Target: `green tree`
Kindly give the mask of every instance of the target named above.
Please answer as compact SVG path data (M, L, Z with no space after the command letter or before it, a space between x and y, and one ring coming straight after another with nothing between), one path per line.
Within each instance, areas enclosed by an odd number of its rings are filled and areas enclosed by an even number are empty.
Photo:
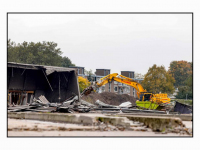
M89 82L94 81L93 74L94 76L94 74L91 69L89 70L90 71L84 70L85 75L88 75L88 80L91 81Z
M176 98L181 99L185 99L186 98L186 94L187 94L187 98L189 99L193 99L193 79L192 75L190 75L185 82L185 85L183 86L179 86L178 91L179 89L178 95L177 93Z
M148 92L157 93L161 92L162 93L173 93L174 89L174 87L173 85L175 81L173 77L165 70L164 66L160 66L153 65L148 71L145 75L144 80L143 79L142 84L143 88L147 90Z
M179 91L178 94L177 93L176 98L183 99L187 98L186 97L186 93L188 99L192 99L193 97L193 93L192 88L193 84L192 71L192 66L193 66L192 62L182 61L174 61L170 63L169 71L175 79L176 81L174 85L176 88L177 86Z
M64 67L75 66L75 64L73 64L69 58L64 56L62 59L62 67Z
M15 42L14 42L9 39L7 44L8 54L8 61L11 62L20 62L19 55L19 49Z
M35 42L29 42L29 43L25 41L23 43L19 43L17 44L9 39L8 42L8 62L14 62L23 63L34 64L45 65L54 66L58 66L69 67L69 65L73 66L75 64L72 64L70 59L67 57L62 57L62 52L59 47L58 49L57 47L57 43L53 42L44 42L46 41L34 43Z
M191 62L183 61L174 61L170 63L169 72L175 79L175 83L174 86L176 87L185 86L186 81L192 74L192 64Z
M186 93L187 95L187 99L193 99L193 95L192 88L191 88L188 86L180 86L178 89L179 91L177 95L176 94L176 98L181 99L186 99Z

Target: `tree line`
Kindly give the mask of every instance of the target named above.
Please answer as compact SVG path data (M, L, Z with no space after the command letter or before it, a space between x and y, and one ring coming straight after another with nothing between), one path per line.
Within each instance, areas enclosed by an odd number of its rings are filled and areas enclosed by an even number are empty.
M23 43L19 43L17 44L9 39L8 41L7 50L8 58L8 62L15 62L20 63L35 64L44 65L55 66L64 67L75 66L69 58L65 56L63 57L61 56L63 52L59 49L61 48L57 48L57 43L53 42L46 42L46 41L34 43L35 42L28 42L24 41Z
M187 93L187 99L193 99L193 83L192 62L182 61L172 61L168 70L166 70L164 66L160 66L154 65L149 68L148 72L144 75L144 79L141 84L148 91L154 93L160 93L158 92L172 94L177 87L179 91L175 98L185 99ZM53 42L46 42L46 41L34 43L35 42L29 42L29 43L25 41L17 44L9 39L7 47L8 53L8 62L14 62L21 63L34 64L54 66L67 67L71 66L75 66L69 58L65 56L63 57L61 56L63 52L62 52L60 48L57 48L57 43ZM89 81L85 81L81 77L79 80L79 84L81 91L88 86L90 81L92 81L92 70L86 72Z
M181 99L185 99L187 94L187 98L192 100L193 96L193 79L192 62L182 61L172 61L168 70L166 70L164 66L160 66L154 65L153 66L149 68L148 72L145 74L144 79L141 84L147 91L154 93L160 93L158 92L172 94L175 90L177 87L178 91L177 95L175 95L176 98Z

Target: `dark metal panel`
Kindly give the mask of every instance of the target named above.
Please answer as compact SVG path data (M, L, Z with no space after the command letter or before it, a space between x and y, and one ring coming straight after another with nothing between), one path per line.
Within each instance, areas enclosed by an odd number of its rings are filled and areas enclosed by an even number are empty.
M18 90L22 90L23 89L24 79L25 78L24 73L22 76L21 74L24 69L18 68L13 68L8 69L8 74L10 75L10 79L8 89Z
M9 67L19 68L24 69L29 69L38 70L38 68L31 64L25 64L12 62L8 62L7 65Z
M74 93L77 95L79 95L79 90L78 85L79 87L78 83L77 74L76 76L75 72L71 72L69 77L69 81L70 81L68 85L68 89L69 89Z
M77 77L74 71L72 72L55 72L49 75L48 74L48 78L53 89L53 93L51 90L50 92L50 88L47 88L45 91L45 96L49 101L50 102L62 102L68 98L72 96L78 95L79 93L78 86ZM59 73L60 75L60 97L59 94ZM60 99L57 98L61 97L60 98Z
M79 90L77 76L76 69L70 68L57 67L49 66L43 66L26 64L22 64L8 63L7 73L8 77L8 82L7 80L8 88L8 89L12 90L16 90L35 91L35 98L38 99L38 96L43 95L51 102L61 102L74 95L79 95ZM44 74L41 69L51 70L49 71L53 70L54 71L47 75L47 79L46 79ZM20 68L20 66L28 66L37 68L37 70L34 69ZM53 91L51 91L51 89L48 84L47 80L48 78L48 80L52 86ZM60 100L58 99L59 95L59 88L60 90L60 95L61 99ZM60 76L60 85L59 82L59 74Z
M182 114L188 114L192 113L192 106L191 106L184 104L180 103L176 101L176 104L174 108L174 112L178 112Z
M25 90L31 90L31 91L36 89L36 84L37 78L36 77L38 70L26 70L24 74L26 75L26 79L25 86L24 85Z

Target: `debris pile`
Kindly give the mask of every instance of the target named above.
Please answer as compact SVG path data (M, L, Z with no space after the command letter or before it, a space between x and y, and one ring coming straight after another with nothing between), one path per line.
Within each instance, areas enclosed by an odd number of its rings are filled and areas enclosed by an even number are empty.
M50 103L46 98L44 95L40 95L37 100L34 96L30 104L26 105L17 105L13 104L8 106L8 111L11 112L29 111L36 112L54 112L75 113L85 113L89 112L94 113L98 112L99 113L132 113L136 112L143 113L156 113L163 114L168 113L170 112L168 111L148 110L138 109L138 106L135 105L135 99L132 97L128 95L118 95L114 93L105 92L100 94L96 93L92 93L85 98L84 99L85 95L81 94L81 98L79 99L77 95L71 97L67 99L61 103ZM89 103L89 98L93 98L91 103L91 99ZM178 108L178 104L174 109ZM175 112L171 112L169 113L174 113Z
M36 112L58 112L73 113L77 112L79 113L83 113L90 112L91 110L95 111L101 109L112 109L112 108L118 111L119 112L121 108L128 108L132 107L132 103L128 101L129 102L125 102L119 105L113 105L107 104L99 100L96 100L94 104L91 103L82 99L79 100L77 95L69 98L61 103L50 103L46 98L44 95L42 95L37 98L39 99L33 98L33 99L31 104L25 105L13 105L8 107L8 111L11 112L29 111ZM107 93L106 94L107 96Z
M176 105L174 107L174 111L177 112L181 113L182 114L192 114L192 106L185 104L180 103L177 101L176 100Z
M92 93L86 96L84 94L81 99L82 99L93 104L95 104L96 100L99 100L103 102L104 103L111 105L120 105L121 103L129 101L130 102L133 104L135 104L136 100L137 99L132 96L127 95L129 94L117 94L110 92L105 92L101 93Z
M171 129L169 128L162 132L163 134L170 133L174 133L185 134L192 135L192 128L187 128L184 126L179 126L177 127L173 128L175 129Z
M106 104L99 100L96 100L95 104L101 108L118 108L118 106L110 105Z
M104 102L97 99L94 104L91 103L82 99L82 97L79 101L77 94L76 96L73 96L67 99L61 103L50 103L46 98L44 95L42 95L37 98L39 99L33 98L33 99L31 104L25 105L9 105L8 108L8 112L22 112L26 111L39 112L54 112L73 113L85 113L89 112L94 113L96 112L101 113L124 113L141 112L165 113L164 111L149 110L145 110L137 109L137 106L133 105L134 104L129 101L123 102L118 105L116 105L108 104Z

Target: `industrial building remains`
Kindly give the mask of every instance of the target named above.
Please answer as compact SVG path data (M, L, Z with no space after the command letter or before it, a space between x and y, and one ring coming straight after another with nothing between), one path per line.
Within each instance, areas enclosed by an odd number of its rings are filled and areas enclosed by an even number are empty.
M192 121L192 106L190 106L176 102L176 104L172 103L162 103L155 109L151 109L151 104L147 107L144 105L138 105L143 102L134 98L134 84L137 83L137 88L141 87L139 91L144 91L140 84L134 80L134 71L122 71L119 77L117 73L111 74L109 69L96 69L96 75L93 75L94 81L102 80L109 81L108 84L95 83L97 85L91 85L84 89L82 93L79 92L78 76L88 77L84 73L84 67L77 67L69 68L49 66L8 62L7 67L7 75L8 109L8 117L11 118L50 121L58 121L70 123L82 124L85 126L92 126L92 131L110 131L108 130L117 131L148 131L147 127L151 127L152 131L168 133L179 133L191 136L193 131L189 128L186 128L181 119L173 116L178 116L186 120ZM16 128L9 127L9 131L13 131L17 129L24 130L20 127ZM69 131L69 128L57 128L63 131ZM129 93L124 90L129 87ZM33 129L25 128L27 130L36 130L36 128ZM99 93L95 92L97 87ZM81 113L87 113L87 115L79 114ZM72 129L76 131L81 129ZM73 115L67 114L69 113L73 113ZM149 116L153 116L150 119Z
M61 102L73 96L78 95L79 97L79 88L77 78L78 73L77 75L76 69L70 68L57 67L40 65L24 64L8 62L7 67L7 78L8 104L23 105L29 104L33 102L33 99L38 99L38 97L42 95L46 97L47 98L49 102L53 103L57 102Z

